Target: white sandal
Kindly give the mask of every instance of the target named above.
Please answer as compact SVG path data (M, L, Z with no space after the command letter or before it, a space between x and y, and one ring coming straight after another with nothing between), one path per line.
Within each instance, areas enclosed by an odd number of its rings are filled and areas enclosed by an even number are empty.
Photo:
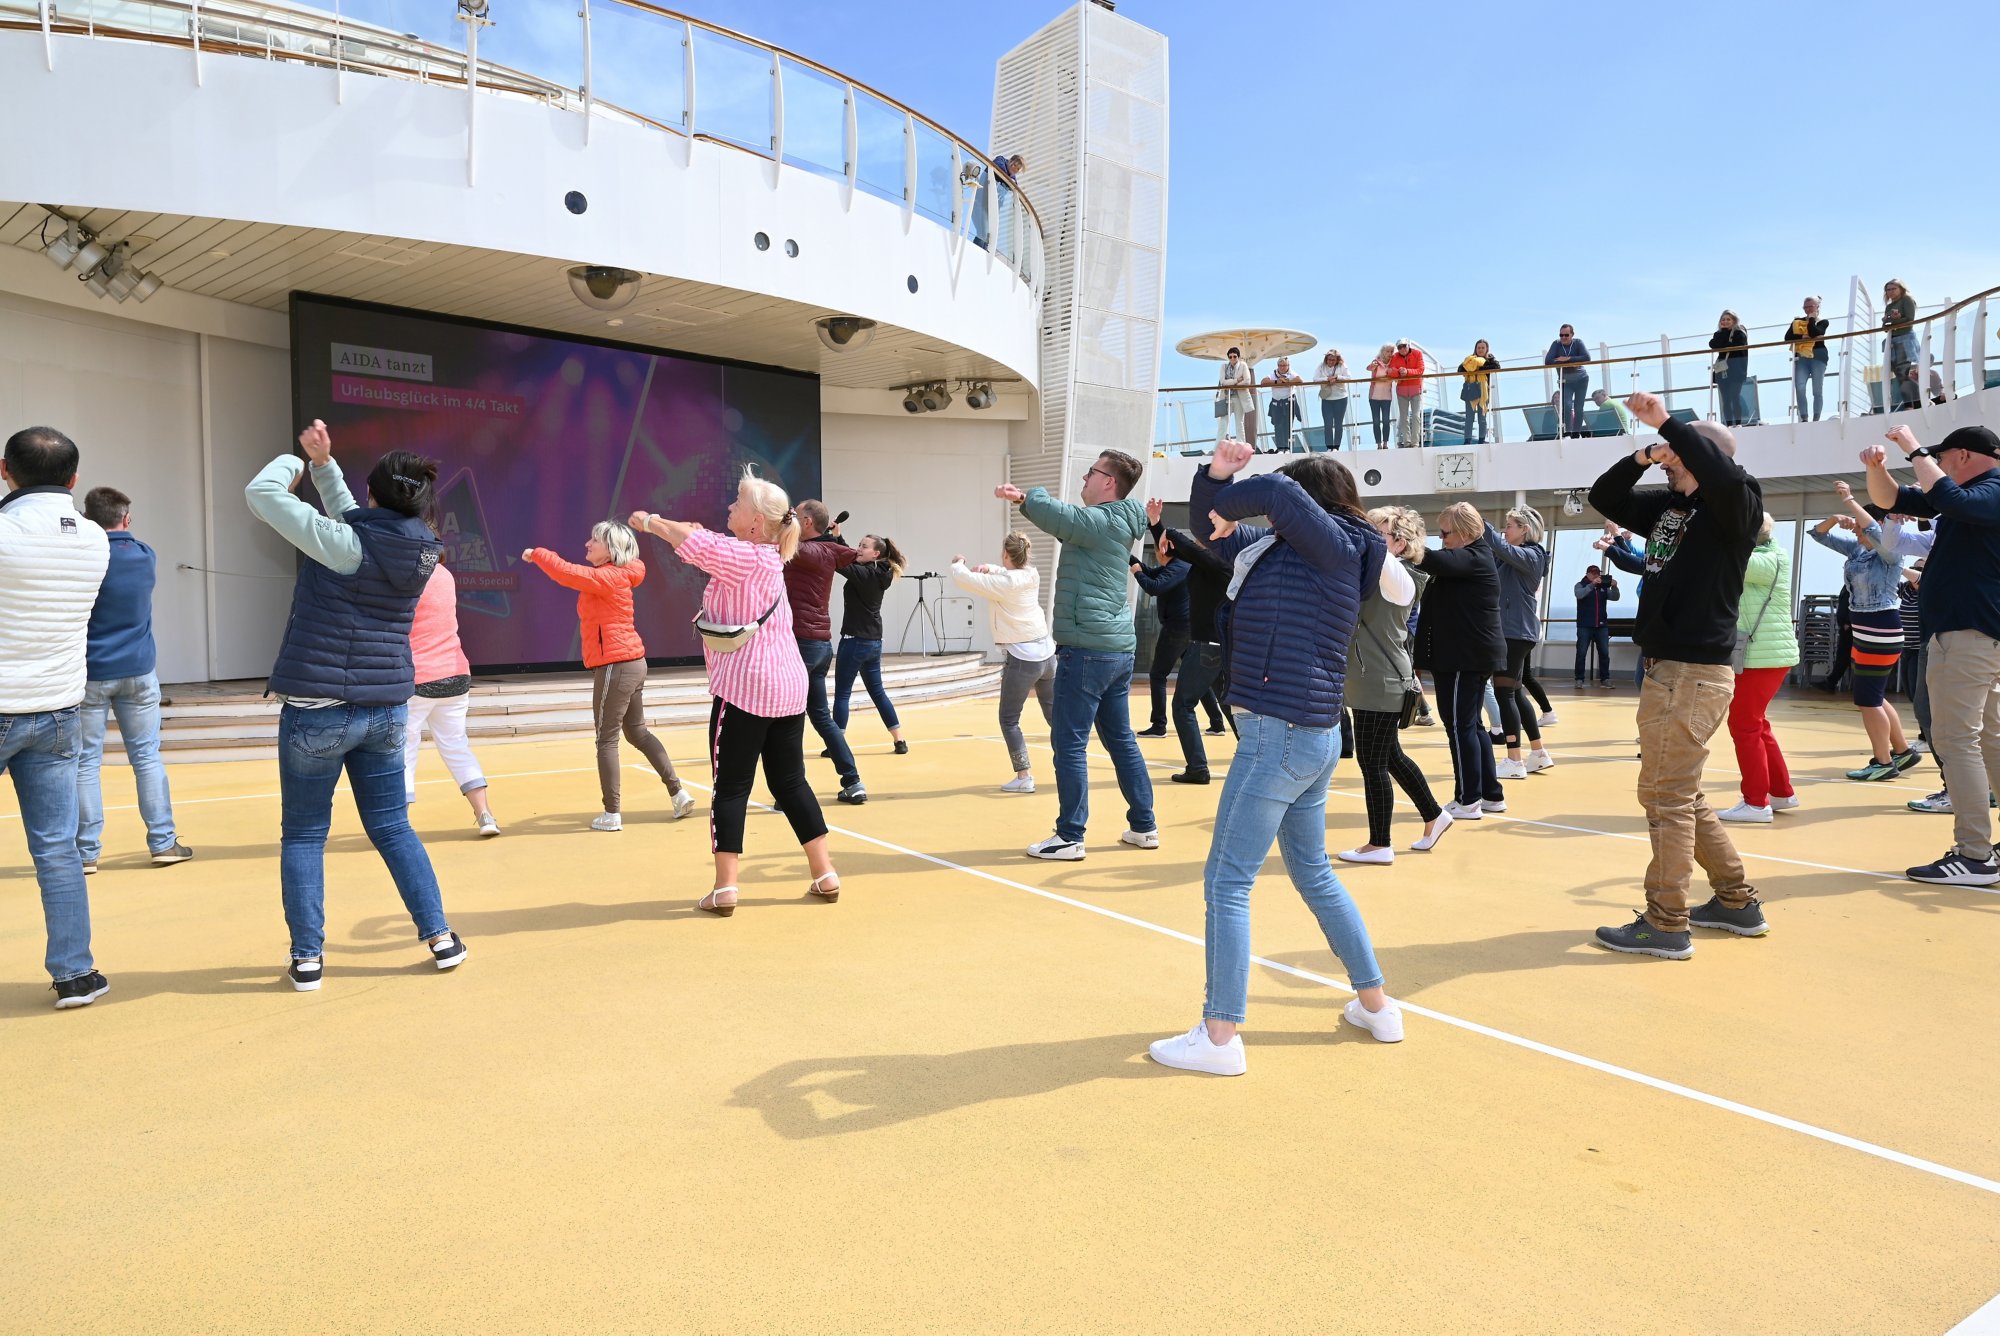
M830 903L838 901L841 888L837 873L831 871L813 879L809 885L809 894ZM821 883L831 879L834 884L830 890L821 890Z
M732 916L737 906L736 897L738 888L733 886L714 889L697 903L696 909L721 917ZM723 894L729 894L732 898L729 902L723 903L717 898Z

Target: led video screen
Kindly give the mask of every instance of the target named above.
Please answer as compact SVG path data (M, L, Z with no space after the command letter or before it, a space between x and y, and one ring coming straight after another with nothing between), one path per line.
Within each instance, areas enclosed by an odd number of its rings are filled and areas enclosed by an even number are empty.
M800 500L820 492L820 389L818 377L294 293L291 314L295 411L301 424L323 418L351 488L363 501L365 472L383 452L402 447L440 460L436 523L458 591L461 638L475 669L573 668L582 660L575 595L521 559L522 550L540 545L580 564L592 524L644 509L721 528L744 464L754 464ZM654 662L697 661L701 646L691 627L705 579L657 539L640 538L646 578L634 592L637 627Z

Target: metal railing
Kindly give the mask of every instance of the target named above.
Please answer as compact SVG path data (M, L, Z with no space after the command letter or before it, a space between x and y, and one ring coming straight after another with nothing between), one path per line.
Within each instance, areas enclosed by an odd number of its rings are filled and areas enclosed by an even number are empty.
M370 11L391 19L397 12L386 0L334 0L331 12L260 0L0 0L0 30L40 31L47 67L55 68L61 40L78 37L155 42L189 49L197 85L207 57L248 57L316 65L339 72L462 87L469 92L468 125L477 129L477 93L527 98L582 116L587 141L593 121L610 117L650 126L683 139L688 163L696 141L709 141L766 158L773 188L788 168L840 181L845 205L858 191L902 206L905 227L919 214L986 252L1040 296L1044 254L1043 226L1028 196L976 146L903 103L797 53L641 0L577 0L576 28L532 24L555 7L552 0L495 1L494 20L519 19L539 39L522 49L538 68L532 73L477 56L483 19L467 18L464 50L366 19ZM468 177L476 172L476 138L468 136Z
M1604 407L1585 398L1580 422L1565 424L1558 368L1543 366L1543 354L1501 360L1501 369L1488 373L1485 442L1504 442L1509 422L1528 440L1628 434L1633 428L1611 404L1641 389L1661 396L1676 416L1745 425L1865 416L1943 402L2000 384L2000 353L1987 352L2000 328L1989 328L1989 304L2000 292L1997 287L1919 313L1914 324L1894 331L1874 325L1873 311L1846 319L1849 329L1820 336L1829 354L1820 377L1825 411L1815 414L1812 377L1798 375L1784 324L1746 328L1749 344L1728 350L1742 355L1743 376L1719 380L1707 334L1590 348L1589 390L1608 393ZM1328 449L1329 418L1338 422L1338 448L1357 450L1401 445L1454 446L1481 442L1460 393L1467 380L1456 364L1426 369L1417 417L1419 440L1400 441L1397 405L1392 396L1384 439L1377 441L1368 396L1371 377L1351 371L1375 358L1348 358L1349 375L1333 382L1341 409L1329 412L1311 359L1293 358L1293 371L1308 378L1295 392L1303 417L1290 425L1288 448L1295 452ZM1212 452L1219 425L1237 426L1238 418L1217 416L1218 388L1213 385L1163 387L1157 400L1155 452L1199 455ZM1278 448L1268 386L1259 385L1252 393L1251 420L1260 450Z

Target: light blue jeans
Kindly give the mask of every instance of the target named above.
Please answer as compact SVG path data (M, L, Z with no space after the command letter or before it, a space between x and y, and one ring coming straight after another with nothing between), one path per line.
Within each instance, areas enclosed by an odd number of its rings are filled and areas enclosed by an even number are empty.
M1118 785L1126 801L1129 828L1137 833L1156 830L1151 779L1130 722L1129 696L1134 654L1058 647L1051 719L1051 740L1058 786L1059 815L1055 833L1065 841L1081 842L1087 826L1089 805L1087 747L1093 727L1114 765Z
M77 785L79 816L76 844L84 862L98 861L105 818L100 777L109 715L115 712L127 760L134 772L138 806L146 826L148 850L157 854L172 849L177 843L168 779L159 756L160 692L156 673L149 673L139 677L88 681L80 714L82 749L79 759Z
M1205 868L1207 989L1203 1018L1242 1023L1245 1019L1250 958L1250 891L1275 839L1292 882L1313 913L1355 990L1382 986L1383 980L1361 915L1331 867L1326 850L1325 795L1340 754L1339 728L1307 728L1273 717L1240 712L1236 716L1239 740L1217 808L1211 851Z
M56 983L87 975L93 968L87 889L76 844L77 806L77 763L81 745L77 707L51 712L0 716L0 773L11 774L43 904L47 941L45 964Z

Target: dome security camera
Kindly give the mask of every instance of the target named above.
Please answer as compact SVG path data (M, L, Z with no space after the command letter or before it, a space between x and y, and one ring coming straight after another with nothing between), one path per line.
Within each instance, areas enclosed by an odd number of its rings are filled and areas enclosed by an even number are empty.
M628 305L638 296L643 276L636 271L608 266L584 265L571 268L566 272L573 295L586 305L599 310L616 310Z
M821 343L832 352L852 351L864 346L872 339L876 324L875 320L847 315L821 317L814 322L816 332Z
M1565 495L1563 502L1563 511L1566 516L1574 517L1583 514L1585 507L1582 495L1574 491Z

